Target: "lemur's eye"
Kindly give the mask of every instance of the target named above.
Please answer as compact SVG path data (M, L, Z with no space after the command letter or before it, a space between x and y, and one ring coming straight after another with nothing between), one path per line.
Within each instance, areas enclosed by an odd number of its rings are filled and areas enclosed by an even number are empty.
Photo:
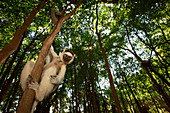
M63 57L66 57L68 55L64 54Z

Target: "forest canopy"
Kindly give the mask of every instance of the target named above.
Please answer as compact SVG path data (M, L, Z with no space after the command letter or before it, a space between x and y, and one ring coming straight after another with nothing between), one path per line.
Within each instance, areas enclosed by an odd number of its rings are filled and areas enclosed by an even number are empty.
M81 0L7 0L0 0L0 7L0 81L0 112L6 113L15 112L20 113L20 111L27 108L26 102L30 107L34 97L34 92L28 90L23 93L21 88L20 77L22 70L27 61L33 61L36 65L31 75L39 82L49 47L52 44L57 55L62 49L68 49L74 52L75 56L74 62L68 64L64 80L54 92L37 105L35 113L56 113L61 112L80 113L78 112L89 113L164 113L170 112L170 64L170 16L170 5L168 0ZM54 8L63 13L57 24L53 24L51 18L51 11ZM31 98L29 102L25 101L29 98L29 94Z

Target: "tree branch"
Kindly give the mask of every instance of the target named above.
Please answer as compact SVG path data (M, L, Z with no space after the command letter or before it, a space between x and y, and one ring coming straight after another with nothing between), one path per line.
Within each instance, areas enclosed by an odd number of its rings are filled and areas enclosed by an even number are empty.
M32 10L28 18L26 18L26 19L22 26L18 29L16 31L13 38L9 44L4 48L1 50L0 51L0 65L5 61L7 57L11 54L17 49L20 42L22 38L22 35L27 28L30 24L35 16L39 11L41 8L48 0L44 0L46 1L42 1L37 7L37 8Z

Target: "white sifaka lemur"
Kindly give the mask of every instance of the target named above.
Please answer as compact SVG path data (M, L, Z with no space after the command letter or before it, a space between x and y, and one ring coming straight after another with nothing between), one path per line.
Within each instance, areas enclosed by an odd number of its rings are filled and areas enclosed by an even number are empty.
M34 66L34 62L30 61L27 62L24 67L21 73L21 86L23 90L23 92L28 85L28 88L33 89L35 92L35 99L32 108L31 113L33 113L36 106L38 102L43 100L46 97L53 91L57 88L59 84L63 81L66 70L66 65L71 63L74 59L74 53L73 53L68 50L64 50L59 53L59 56L55 53L53 48L52 45L48 53L46 63L43 69L40 81L40 83L34 82L33 80L30 84L26 83L28 82L32 79L30 75L32 70Z

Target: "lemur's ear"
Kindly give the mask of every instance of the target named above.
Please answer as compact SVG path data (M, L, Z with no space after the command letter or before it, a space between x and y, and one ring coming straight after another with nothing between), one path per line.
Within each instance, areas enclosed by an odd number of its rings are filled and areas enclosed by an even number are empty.
M61 54L65 52L65 50L62 50L59 54L60 57L61 55Z
M69 50L65 50L65 52L68 52L72 54L72 56L75 56L73 52Z
M52 45L51 44L50 50L54 51L54 49Z
M62 52L66 50L61 50L60 52L62 53Z

